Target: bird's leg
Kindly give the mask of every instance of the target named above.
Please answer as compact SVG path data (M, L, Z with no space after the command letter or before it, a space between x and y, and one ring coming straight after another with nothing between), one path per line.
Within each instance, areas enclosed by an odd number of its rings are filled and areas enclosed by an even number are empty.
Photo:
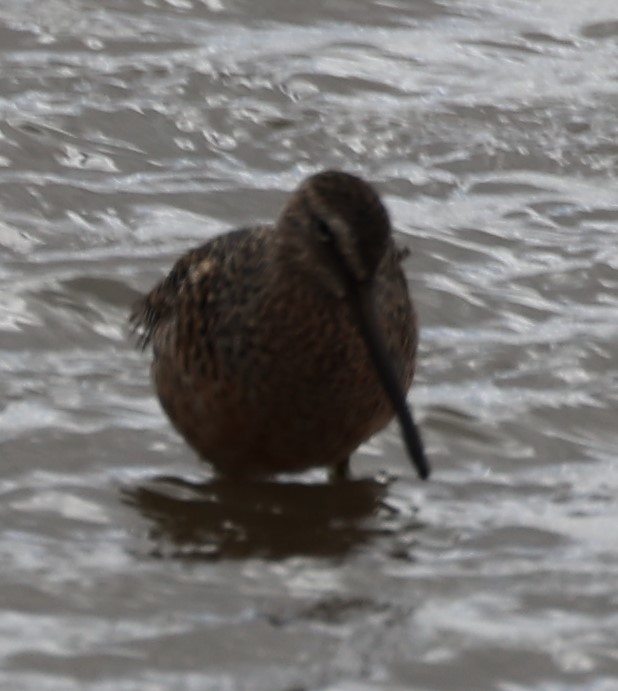
M334 465L329 468L329 478L331 482L337 482L349 479L350 460L348 456L338 462Z

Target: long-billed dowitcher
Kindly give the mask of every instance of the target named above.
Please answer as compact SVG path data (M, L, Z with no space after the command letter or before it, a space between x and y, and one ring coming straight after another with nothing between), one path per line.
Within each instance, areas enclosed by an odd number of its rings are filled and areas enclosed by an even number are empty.
M407 449L422 479L430 474L421 439L404 398L413 378L417 343L416 318L400 263L403 253L394 245L388 213L374 188L358 177L338 171L325 171L307 178L292 195L274 226L243 228L215 238L179 257L168 276L135 305L130 319L143 347L153 343L152 377L161 405L186 442L219 472L232 475L265 475L302 471L315 466L328 466L333 477L347 476L350 453L398 414Z

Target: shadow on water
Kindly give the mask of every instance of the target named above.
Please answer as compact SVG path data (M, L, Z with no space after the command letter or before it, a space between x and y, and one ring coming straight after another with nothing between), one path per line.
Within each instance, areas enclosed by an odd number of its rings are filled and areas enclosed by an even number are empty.
M264 481L242 481L218 478L200 484L172 476L157 476L137 486L122 488L123 501L136 508L151 525L148 535L148 554L155 557L203 560L238 559L249 557L277 559L299 555L322 557L342 556L383 534L393 532L388 519L400 513L387 502L388 482L374 479L355 480L336 484ZM418 527L412 509L404 520L410 530ZM398 516L396 531L401 528L402 516Z

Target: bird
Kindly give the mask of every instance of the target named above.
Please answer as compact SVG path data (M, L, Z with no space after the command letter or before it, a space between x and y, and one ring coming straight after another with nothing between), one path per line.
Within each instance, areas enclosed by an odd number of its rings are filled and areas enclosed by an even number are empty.
M406 252L395 245L389 214L376 189L360 176L338 170L324 170L308 177L294 190L274 224L256 224L220 234L180 256L164 279L134 304L128 320L142 350L152 347L151 379L163 410L185 442L220 475L247 479L297 473L314 468L326 468L332 480L349 478L351 453L397 416L407 450L420 478L428 479L430 470L422 439L405 397L414 377L418 339L417 317L401 264Z

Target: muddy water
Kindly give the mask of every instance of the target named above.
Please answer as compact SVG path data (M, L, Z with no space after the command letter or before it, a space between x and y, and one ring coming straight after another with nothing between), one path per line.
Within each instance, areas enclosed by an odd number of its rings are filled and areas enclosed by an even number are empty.
M618 107L618 8L613 0L573 3L560 0L417 0L293 3L276 0L130 0L2 0L0 9L0 688L10 690L264 689L593 690L618 690ZM280 483L239 485L212 478L172 432L150 391L145 358L128 346L124 324L129 303L156 280L180 251L232 225L274 217L289 190L308 173L329 165L359 172L380 185L403 241L413 251L406 268L423 323L418 381L411 394L436 472L430 484L417 483L394 427L362 448L353 461L356 481L330 488L318 473Z

